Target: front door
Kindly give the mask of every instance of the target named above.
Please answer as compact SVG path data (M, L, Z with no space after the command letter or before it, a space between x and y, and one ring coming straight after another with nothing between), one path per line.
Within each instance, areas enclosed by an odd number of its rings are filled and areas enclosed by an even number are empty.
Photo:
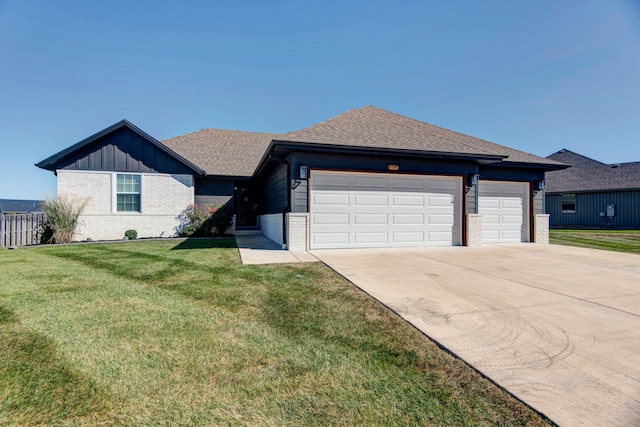
M247 185L237 185L235 192L236 227L255 227L257 224L256 217L257 219L257 206L253 189Z

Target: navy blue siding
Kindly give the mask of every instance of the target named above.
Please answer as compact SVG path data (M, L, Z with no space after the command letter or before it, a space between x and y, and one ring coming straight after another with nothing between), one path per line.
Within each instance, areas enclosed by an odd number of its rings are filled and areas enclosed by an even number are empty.
M476 164L469 161L451 161L434 159L429 161L423 159L399 158L388 156L342 155L299 153L294 153L291 158L292 180L298 179L299 165L305 165L311 168L330 170L394 173L405 174L428 174L451 175L463 175L476 173ZM399 170L395 172L389 171L388 165L398 165Z
M175 159L149 142L139 135L127 128L122 128L116 131L104 136L69 158L64 160L59 166L60 169L104 171L132 172L145 173L153 172L177 174L194 174L191 170Z
M534 191L533 204L533 214L544 214L545 212L545 197L543 192L539 192L535 193Z
M212 204L218 206L226 204L233 198L234 192L234 184L232 180L203 178L196 178L195 183L195 191L194 200L196 204Z
M546 210L550 217L550 226L556 228L581 228L608 227L607 221L599 216L600 212L606 212L607 205L615 204L615 216L611 219L610 226L614 228L640 228L640 190L631 190L631 191L576 193L576 214L562 213L561 208L562 194L546 194Z
M267 214L282 213L287 206L287 193L288 189L287 180L287 165L283 163L277 166L265 179L260 191L261 197L261 201L259 211L262 214Z

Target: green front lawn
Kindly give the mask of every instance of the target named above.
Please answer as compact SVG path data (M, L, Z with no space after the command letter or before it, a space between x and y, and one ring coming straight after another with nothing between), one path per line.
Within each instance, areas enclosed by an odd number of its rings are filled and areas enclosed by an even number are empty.
M265 266L241 266L233 239L221 240L171 240L102 244L81 244L0 251L0 425L466 425L542 425L546 423L524 405L439 348L413 328L320 263Z
M557 244L581 247L624 252L640 254L640 230L550 230L550 243Z

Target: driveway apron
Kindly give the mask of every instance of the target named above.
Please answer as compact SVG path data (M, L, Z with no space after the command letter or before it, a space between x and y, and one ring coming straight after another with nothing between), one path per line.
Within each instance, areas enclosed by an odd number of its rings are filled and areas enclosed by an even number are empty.
M315 256L501 386L561 426L609 425L640 426L640 256L611 252L551 245L521 244L503 244L477 248L463 247L325 250L313 251Z

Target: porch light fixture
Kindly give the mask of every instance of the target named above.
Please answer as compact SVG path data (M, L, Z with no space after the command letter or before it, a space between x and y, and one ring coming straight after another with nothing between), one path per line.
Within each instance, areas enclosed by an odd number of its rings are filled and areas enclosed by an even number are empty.
M479 174L469 174L467 178L467 183L465 186L465 193L468 193L471 189L472 188L478 184L479 178Z
M304 180L308 179L308 166L300 166L299 169L299 178Z
M541 191L545 189L545 180L538 180L536 184L536 189L537 191Z

